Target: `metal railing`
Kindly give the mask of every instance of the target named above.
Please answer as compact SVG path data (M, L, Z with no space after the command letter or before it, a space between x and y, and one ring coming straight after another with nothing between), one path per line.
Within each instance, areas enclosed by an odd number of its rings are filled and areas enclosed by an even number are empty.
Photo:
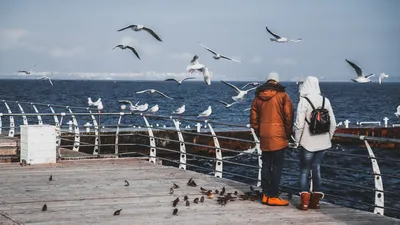
M116 157L139 156L146 156L150 162L155 163L160 160L184 170L189 169L212 174L216 177L226 177L239 180L257 186L261 186L261 171L262 165L260 143L254 131L249 125L222 123L213 119L206 120L177 116L165 116L142 113L126 112L116 112L110 113L92 112L90 108L64 106L47 104L14 102L18 107L20 113L12 113L10 105L11 103L3 100L8 113L0 113L0 133L5 130L8 137L12 137L19 133L15 118L22 118L22 124L51 124L55 126L58 134L57 141L58 156L63 159L60 149L70 149L77 152L84 148L93 148L90 154L98 156L105 155L112 155ZM400 195L395 187L388 186L384 189L383 180L400 180L400 175L394 174L382 174L378 162L400 165L400 160L376 157L369 142L380 142L400 144L400 140L396 139L361 136L346 134L335 134L336 137L346 138L362 142L366 150L364 155L344 152L332 149L327 152L327 157L352 158L370 160L372 171L363 164L360 169L328 164L324 161L323 168L340 171L350 174L354 173L371 177L372 186L339 179L324 178L323 183L330 185L339 185L362 192L373 192L373 203L367 203L363 201L346 198L334 192L326 194L327 198L340 199L373 208L374 213L384 215L384 209L394 213L400 213L400 207L385 206L385 194L390 195L400 200ZM225 146L224 142L228 141L252 146L249 148L234 149ZM292 150L286 158L287 162L298 164L298 150ZM226 132L240 132L248 135L247 139L218 134ZM297 186L283 184L282 188L289 192L295 193L299 190ZM106 117L112 117L116 121L100 126L100 119ZM94 130L89 132L83 131L89 127L83 125L88 119L92 121ZM289 178L298 177L298 173L291 171L284 171L283 175ZM136 124L123 124L126 117L135 118ZM192 124L196 129L181 128L181 123ZM47 107L50 112L39 112L36 106ZM25 112L23 106L31 106L34 112ZM211 139L206 145L193 140L206 140ZM101 152L102 148L112 148L113 152ZM126 138L135 138L139 141L120 141ZM160 126L153 123L161 123L161 121L172 126ZM64 122L67 117L73 121L66 126ZM53 109L61 109L68 112L57 112ZM224 127L219 131L214 128L219 126ZM121 151L122 146L129 150ZM71 110L82 111L84 112L75 112ZM4 126L6 121L9 126Z

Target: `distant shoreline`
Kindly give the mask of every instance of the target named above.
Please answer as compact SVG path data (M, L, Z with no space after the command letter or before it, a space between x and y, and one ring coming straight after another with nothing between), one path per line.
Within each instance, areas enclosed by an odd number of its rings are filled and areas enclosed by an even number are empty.
M94 79L56 79L52 78L52 80L61 81L97 81L112 82L116 81L116 82L120 81L127 82L166 82L163 80L128 80L118 79L114 80ZM16 80L27 81L38 80L40 79L34 78L27 79L25 78L1 78L0 76L0 81L3 80ZM355 83L350 80L348 81L330 81L320 80L321 83ZM253 82L258 80L227 80L225 81L232 82ZM200 82L204 82L200 76L199 80L191 80L185 82L194 82L192 83ZM383 83L400 83L400 81L386 81ZM280 81L283 83L295 83L298 81ZM214 80L214 82L218 82L221 80ZM370 82L373 83L379 83L377 82Z

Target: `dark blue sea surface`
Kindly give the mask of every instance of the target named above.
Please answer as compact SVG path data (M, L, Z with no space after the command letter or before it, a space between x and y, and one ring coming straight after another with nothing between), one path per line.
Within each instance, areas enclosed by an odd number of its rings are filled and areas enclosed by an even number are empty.
M249 111L243 111L250 106L254 95L254 91L250 92L245 98L243 102L235 105L228 109L223 105L212 100L221 100L229 103L233 102L231 97L237 94L233 89L218 81L212 81L211 87L200 81L188 82L178 85L174 82L154 81L101 81L79 80L53 80L54 88L46 80L0 80L0 99L24 102L34 102L63 105L87 107L87 98L91 97L94 102L101 96L104 107L103 112L120 112L120 104L118 100L130 100L134 104L138 101L142 104L147 103L151 106L158 104L160 108L158 115L169 115L171 111L185 104L186 108L185 115L196 116L211 104L213 112L211 118L219 121L242 124L247 124L249 120ZM344 83L320 83L322 94L330 99L338 122L349 119L352 126L361 121L381 121L385 117L389 117L389 123L400 123L400 119L393 114L400 103L400 83L384 83L380 85L376 83L361 84L350 82ZM296 107L299 100L297 84L293 82L282 82ZM168 99L156 94L138 94L134 93L145 89L156 89L175 99ZM9 104L13 112L20 112L16 104ZM248 82L230 82L240 88ZM37 106L40 112L49 112L48 108ZM114 120L108 122L106 117L102 124L115 124ZM33 112L33 107L24 107L25 112ZM0 104L0 112L5 112L4 104ZM59 113L66 109L54 109Z
M6 100L13 113L20 113L20 109L15 101L19 101L25 113L35 112L30 102L80 107L87 107L87 98L91 97L94 102L101 96L104 107L103 113L121 111L119 100L130 100L134 104L138 101L142 104L147 103L151 106L158 104L160 108L158 115L170 115L171 111L185 104L186 106L185 118L195 118L211 104L213 112L210 118L221 122L244 125L249 123L249 111L243 111L250 106L254 95L254 91L250 92L241 103L236 104L227 110L223 105L212 100L221 100L229 103L234 101L230 98L236 94L233 89L218 81L213 81L210 87L203 82L184 82L181 86L173 82L155 81L123 81L53 80L54 88L47 81L37 80L0 80L0 100ZM366 148L358 146L343 146L335 145L330 153L326 155L322 169L323 185L327 201L351 207L372 211L374 200L374 181L371 163ZM320 83L322 94L330 99L338 122L348 119L354 126L356 122L367 121L381 121L385 117L389 117L389 123L400 123L400 119L393 114L400 103L400 83L384 83L380 85L376 83L362 84L347 82L345 83ZM385 206L400 209L400 174L400 157L399 149L374 149L380 166L385 192ZM298 183L298 150L291 150L286 152L286 160L282 182L285 191L298 192ZM224 174L225 177L255 185L256 181L241 177L246 176L257 178L258 170L232 164L225 162L224 171L239 174L243 176ZM215 161L198 158L191 158L189 163L211 169L206 170L188 166L189 169L207 173L214 168ZM299 100L297 83L292 82L282 82L296 107ZM258 166L257 157L241 155L227 160ZM126 116L121 123L144 127L144 120L138 116ZM153 94L138 94L134 93L146 89L156 89L175 99L172 100ZM116 125L119 115L114 116L102 116L101 121L102 125ZM160 120L149 118L150 124L173 126L171 120ZM400 218L400 211L386 209L385 214ZM35 104L39 112L50 112L49 108L45 105ZM77 118L81 122L91 122L89 115ZM41 118L46 122L54 124L52 115ZM37 116L28 116L28 123L37 123ZM55 112L68 112L65 107L54 107ZM2 127L8 126L8 117L2 116ZM8 113L5 105L0 102L0 113ZM182 126L190 125L194 126L195 122L182 121ZM22 118L15 116L17 128L22 122ZM241 87L248 82L230 82ZM73 112L88 112L84 109L72 109Z

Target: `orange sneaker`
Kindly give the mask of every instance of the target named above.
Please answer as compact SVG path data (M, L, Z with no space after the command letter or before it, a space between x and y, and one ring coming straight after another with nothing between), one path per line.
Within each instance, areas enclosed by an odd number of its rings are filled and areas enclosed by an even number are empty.
M268 200L268 196L264 194L263 194L261 202L263 204L267 204Z
M289 202L285 200L283 200L278 197L269 197L267 201L267 205L272 206L285 206L289 205Z

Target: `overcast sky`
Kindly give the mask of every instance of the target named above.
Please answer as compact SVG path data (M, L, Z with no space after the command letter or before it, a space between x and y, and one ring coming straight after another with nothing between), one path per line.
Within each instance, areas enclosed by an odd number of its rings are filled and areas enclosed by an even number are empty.
M16 70L29 70L35 63L34 74L50 74L53 79L78 78L117 79L163 79L168 77L188 75L185 70L194 54L200 55L199 62L208 66L213 73L213 79L238 80L265 80L269 73L274 71L280 74L280 80L293 80L310 75L321 77L328 81L348 81L356 75L354 71L345 61L345 57L361 66L366 74L373 73L378 75L383 72L389 74L387 81L400 81L400 0L332 0L280 1L258 0L249 1L237 0L222 1L212 0L191 1L187 0L153 1L117 0L113 1L81 0L56 1L52 0L1 0L0 5L0 78L10 75L22 78L27 76L17 76ZM164 40L160 43L145 31L135 32L131 30L117 32L117 30L131 24L142 24L152 28ZM243 60L243 64L225 60L214 60L211 54L200 46L198 41L225 55ZM279 35L294 39L303 38L301 43L278 43L270 41L266 26ZM117 49L111 50L116 44L128 44L136 48L142 60L138 60L131 52Z

